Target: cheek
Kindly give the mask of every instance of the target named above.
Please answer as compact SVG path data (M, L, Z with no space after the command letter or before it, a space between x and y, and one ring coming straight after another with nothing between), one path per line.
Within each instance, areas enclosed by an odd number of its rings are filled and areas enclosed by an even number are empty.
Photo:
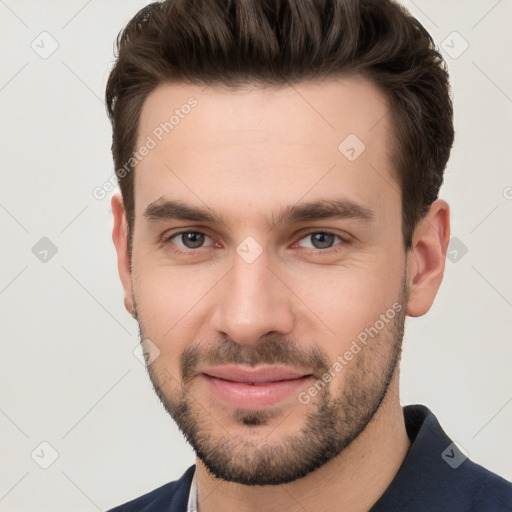
M204 325L204 319L199 317L202 311L201 304L206 304L210 298L210 294L219 278L216 271L187 267L174 267L167 265L157 265L146 255L138 258L134 257L133 267L134 271L133 290L137 306L138 320L143 330L143 335L153 341L161 351L162 359L175 368L179 365L179 357L186 347L199 338Z
M168 264L157 254L152 254L148 251L142 249L134 251L133 264L133 290L137 303L138 311L143 320L147 323L146 327L156 328L162 335L182 317L190 307L190 302L203 291L204 279L194 279L193 273L187 267L174 267ZM165 325L167 327L162 334Z
M382 254L365 261L354 262L348 266L320 269L310 272L303 272L290 278L297 284L294 290L307 306L304 313L311 319L308 328L311 332L320 330L329 333L332 341L325 345L325 349L334 358L345 351L361 332L374 325L384 314L394 313L393 305L400 301L404 275L403 256L388 257ZM328 327L328 331L320 325L320 321Z

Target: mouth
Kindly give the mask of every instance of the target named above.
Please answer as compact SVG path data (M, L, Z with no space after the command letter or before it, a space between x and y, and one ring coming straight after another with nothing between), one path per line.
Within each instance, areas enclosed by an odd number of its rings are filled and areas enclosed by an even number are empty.
M204 381L208 391L229 406L240 409L253 410L273 406L289 397L295 390L296 394L301 387L304 388L313 379L313 375L284 367L269 366L256 368L233 366L218 366L204 369L200 376Z

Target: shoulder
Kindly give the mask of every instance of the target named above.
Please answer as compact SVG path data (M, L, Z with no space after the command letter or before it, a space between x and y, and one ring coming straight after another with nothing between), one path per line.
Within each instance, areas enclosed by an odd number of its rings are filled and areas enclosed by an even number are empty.
M392 511L411 512L447 511L452 512L512 512L512 483L476 463L467 457L444 431L435 416L427 407L418 404L404 407L403 411L406 428L411 444L409 451L402 465L390 485L371 510L375 512L388 512Z
M177 512L186 511L191 482L195 469L195 464L186 471L180 479L166 484L150 492L121 505L109 510L108 512Z
M506 480L500 476L477 464L467 459L466 464L466 472L467 476L466 485L471 487L472 500L471 504L474 510L490 511L503 512L512 510L512 483Z

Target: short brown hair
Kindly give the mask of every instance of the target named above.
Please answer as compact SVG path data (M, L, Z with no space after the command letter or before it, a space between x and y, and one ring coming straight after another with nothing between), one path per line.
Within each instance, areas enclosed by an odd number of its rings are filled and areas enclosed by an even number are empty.
M112 150L115 167L126 210L129 233L128 251L131 255L134 215L134 172L118 172L131 159L137 139L139 119L144 99L161 83L221 84L235 88L246 83L283 86L301 81L357 74L370 80L385 93L390 105L390 116L395 142L392 159L401 188L402 204L402 228L405 247L410 248L414 229L438 195L454 138L453 112L447 67L428 32L407 10L392 0L166 0L149 4L132 18L116 39L117 59L109 77L106 89L106 105L113 129Z

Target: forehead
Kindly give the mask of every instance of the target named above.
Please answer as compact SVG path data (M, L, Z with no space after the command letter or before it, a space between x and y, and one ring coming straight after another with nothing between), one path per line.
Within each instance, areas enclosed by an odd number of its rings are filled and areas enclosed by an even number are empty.
M390 156L393 139L388 104L384 94L369 81L356 77L350 77L276 87L253 86L235 90L217 86L203 86L184 84L162 84L147 97L140 116L137 147L151 147L136 166L135 179L136 212L140 213L147 205L161 197L176 198L191 203L208 202L211 208L240 207L246 205L268 207L270 202L286 206L308 195L308 199L324 198L326 194L346 196L362 203L382 203L386 200L400 202Z

